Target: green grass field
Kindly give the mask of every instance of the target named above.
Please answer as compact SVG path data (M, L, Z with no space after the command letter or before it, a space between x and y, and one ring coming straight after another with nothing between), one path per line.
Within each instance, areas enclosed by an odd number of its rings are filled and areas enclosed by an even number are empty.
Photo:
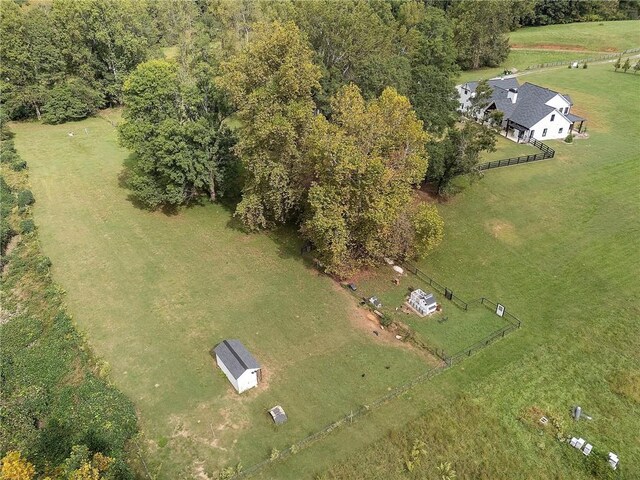
M229 211L218 205L197 206L174 216L137 210L127 199L127 193L117 182L127 152L116 145L116 129L103 119L95 118L78 123L52 127L33 123L15 124L17 148L29 163L36 203L35 212L45 252L52 258L54 275L68 292L68 306L98 354L111 364L113 381L136 403L149 450L148 468L161 468L161 478L190 478L200 470L212 474L219 466L240 461L246 465L267 457L273 447L281 449L320 428L337 417L386 392L388 388L430 367L424 356L380 342L368 329L357 327L368 322L349 297L330 280L305 265L299 254L299 244L292 234L285 231L270 235L245 235L236 229ZM238 397L209 354L209 350L224 338L240 338L264 366L265 383L259 389ZM276 431L266 414L266 409L281 403L292 420Z
M577 70L560 69L527 76L527 80L571 94L577 113L588 118L590 137L570 145L551 141L558 155L552 160L491 171L440 208L446 222L445 242L419 266L466 300L485 296L505 304L524 321L522 328L450 370L260 474L260 479L311 479L334 464L328 478L353 479L435 478L437 463L451 461L460 478L597 478L596 453L617 452L621 459L620 478L640 478L640 338L637 321L640 316L640 255L636 244L640 229L640 149L633 136L640 128L637 94L640 78L603 65ZM298 254L298 243L288 231L267 235L245 235L236 230L230 212L217 205L195 207L172 217L133 208L117 179L127 153L117 146L114 127L96 117L76 124L45 126L33 123L13 125L18 150L29 164L43 249L52 258L55 279L68 291L69 309L97 352L111 364L113 381L134 401L140 413L148 466L160 478L191 478L241 460L245 467L268 456L273 446L281 449L427 368L424 358L373 336L351 296L304 264ZM237 398L207 352L224 337L240 338L265 366L266 383L257 390ZM561 422L564 435L585 437L596 450L588 459L538 426L537 419L542 413ZM409 475L404 464L415 438L424 441L428 452L419 468ZM264 411L275 404L283 405L292 420L276 431ZM573 404L581 404L594 420L573 424L567 413Z
M597 57L634 48L640 48L640 20L628 21L581 23L522 28L510 33L510 43L513 47L507 59L499 67L465 71L461 73L458 81L463 82L492 77L499 75L506 69L523 71L528 67L546 63L565 61L575 61Z
M452 201L440 207L447 224L444 245L420 266L465 299L482 292L512 309L525 322L522 329L480 353L429 386L457 385L456 392L438 399L420 389L414 395L425 403L416 419L386 438L384 449L369 449L350 454L355 458L333 469L329 479L381 478L378 472L390 472L386 478L433 478L437 463L450 460L461 478L607 478L597 455L613 451L625 458L617 478L640 478L640 338L637 320L640 314L640 254L637 243L640 232L640 200L637 189L640 176L640 148L631 133L640 130L640 114L637 101L640 78L615 73L605 64L585 71L560 69L530 76L530 80L557 90L570 92L577 108L590 120L590 138L567 145L555 140L548 143L558 151L554 160L491 171ZM556 438L536 421L542 414L560 420L563 435L583 437L593 444L596 452L588 459ZM416 437L426 442L429 453L416 477L408 474L403 464ZM571 422L568 410L577 403L593 416L593 421Z
M481 162L486 162L521 156L524 155L534 155L540 152L537 148L530 144L517 143L507 139L503 136L497 135L496 150L492 152L482 152L481 157Z

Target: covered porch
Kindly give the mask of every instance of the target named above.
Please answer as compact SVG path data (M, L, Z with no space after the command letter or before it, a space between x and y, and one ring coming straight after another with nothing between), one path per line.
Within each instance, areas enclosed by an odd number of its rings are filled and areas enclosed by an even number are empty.
M573 132L582 133L586 132L586 124L585 126L586 119L571 113L565 115L567 119L571 122L571 125L569 131L571 133Z

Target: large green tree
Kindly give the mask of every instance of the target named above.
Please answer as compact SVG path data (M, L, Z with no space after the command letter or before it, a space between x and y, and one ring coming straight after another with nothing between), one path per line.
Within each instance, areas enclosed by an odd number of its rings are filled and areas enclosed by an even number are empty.
M43 9L19 7L16 3L5 0L0 3L0 30L2 37L0 56L0 78L1 100L8 115L12 118L17 118L35 115L40 120L43 107L48 98L49 90L55 83L60 81L65 77L66 66L62 53L58 46L60 38L59 32L54 28L49 12Z
M146 0L54 0L49 4L19 5L9 0L0 0L0 30L3 38L0 54L0 84L2 105L13 119L34 116L39 118L45 109L59 121L78 118L79 113L85 116L104 104L121 104L122 83L127 74L150 55L150 47L158 41L155 23L151 17L152 3ZM48 100L54 101L46 108Z
M355 0L344 0L337 2L330 0L320 0L308 2L295 2L295 21L307 36L323 69L322 89L317 97L318 105L327 112L330 99L341 86L352 82L360 87L365 98L378 96L385 87L392 86L403 92L407 90L410 79L410 66L407 56L401 54L400 46L397 42L397 26L394 21L388 4L384 2L370 2Z
M123 176L134 198L148 208L167 206L175 207L195 200L205 192L213 201L216 197L217 179L221 178L216 166L218 158L224 148L220 143L219 136L222 130L222 117L217 99L206 96L175 63L162 60L153 60L142 64L129 76L124 85L124 96L126 107L123 114L124 121L119 127L120 138L123 145L134 152Z
M222 74L219 81L238 110L237 115L241 124L237 151L242 161L246 177L242 199L237 208L236 214L248 229L260 229L290 220L299 213L308 182L308 171L303 146L306 137L312 129L314 105L312 99L312 92L319 87L320 70L312 61L313 52L294 23L258 23L255 28L252 41L237 55L228 62L222 64Z
M409 97L419 118L424 122L427 131L439 134L454 123L457 113L458 100L455 88L455 80L459 72L456 60L457 52L454 40L452 24L441 9L431 7L425 8L420 4L414 5L415 1L403 5L412 15L406 14L409 23L416 32L415 47L411 56L412 69L411 74L411 85L409 91Z
M313 132L308 139L308 153L313 169L313 180L309 192L307 209L302 227L303 236L316 245L318 260L329 273L341 276L347 275L357 268L380 260L385 256L402 258L415 253L415 240L430 235L426 228L421 228L421 234L416 236L415 222L412 217L413 189L424 178L428 163L424 145L428 137L407 98L400 95L392 88L385 89L379 98L366 102L356 85L350 85L342 88L333 100L331 122L320 115L316 117Z
M458 49L458 64L465 69L475 69L485 66L494 67L500 64L509 54L508 33L513 22L513 12L508 2L501 0L487 0L483 1L467 0L462 0L454 4L450 13L454 22L455 41Z
M446 194L452 180L458 176L472 173L479 161L481 151L494 151L496 140L496 131L472 121L465 121L463 125L450 128L443 139L429 143L427 148L430 156L430 162L427 176L427 180L435 183L439 195Z

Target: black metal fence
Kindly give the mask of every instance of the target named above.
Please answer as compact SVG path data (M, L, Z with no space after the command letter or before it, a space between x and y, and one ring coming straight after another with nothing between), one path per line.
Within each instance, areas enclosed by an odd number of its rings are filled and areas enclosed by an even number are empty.
M503 338L508 334L521 327L521 322L518 318L505 309L502 317L509 324L491 333L484 338L471 345L466 347L452 355L448 355L445 351L441 350L435 353L449 366L458 363L468 357L491 344L497 340ZM483 305L495 312L497 308L497 304L483 297L478 301Z
M476 167L478 171L486 170L494 168L510 166L552 158L555 156L555 150L543 143L533 138L528 141L540 150L540 153L532 155L526 155L493 161L480 164Z
M435 289L437 290L458 307L464 310L468 310L468 303L464 301L455 295L452 290L442 285L427 275L416 267L416 266L409 263L405 263L405 268L409 271L415 275L421 280L427 283Z
M627 54L640 52L640 48L631 48L618 53L605 54L600 56L580 59L576 60L562 61L551 62L531 65L526 68L526 70L531 70L550 67L557 66L569 65L574 63L583 64L592 62L620 57Z

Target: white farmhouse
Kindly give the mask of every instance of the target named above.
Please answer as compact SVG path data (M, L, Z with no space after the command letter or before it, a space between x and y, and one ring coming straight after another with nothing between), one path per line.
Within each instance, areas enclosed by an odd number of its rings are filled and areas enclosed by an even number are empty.
M519 142L528 142L531 138L542 141L549 139L564 139L569 133L583 131L585 119L570 112L573 102L567 94L562 94L546 88L527 82L520 86L515 77L490 79L488 83L492 90L488 103L477 112L476 120L484 120L493 110L503 112L503 120L501 125L508 139ZM457 86L460 104L459 110L464 112L469 111L479 82L469 82Z
M232 340L225 340L216 346L211 353L215 354L216 362L219 367L225 374L239 394L258 385L261 374L261 367L255 359L246 349L239 340L230 339Z
M434 313L437 309L437 303L433 294L432 293L426 294L422 289L417 289L412 291L407 302L419 315L424 316Z

